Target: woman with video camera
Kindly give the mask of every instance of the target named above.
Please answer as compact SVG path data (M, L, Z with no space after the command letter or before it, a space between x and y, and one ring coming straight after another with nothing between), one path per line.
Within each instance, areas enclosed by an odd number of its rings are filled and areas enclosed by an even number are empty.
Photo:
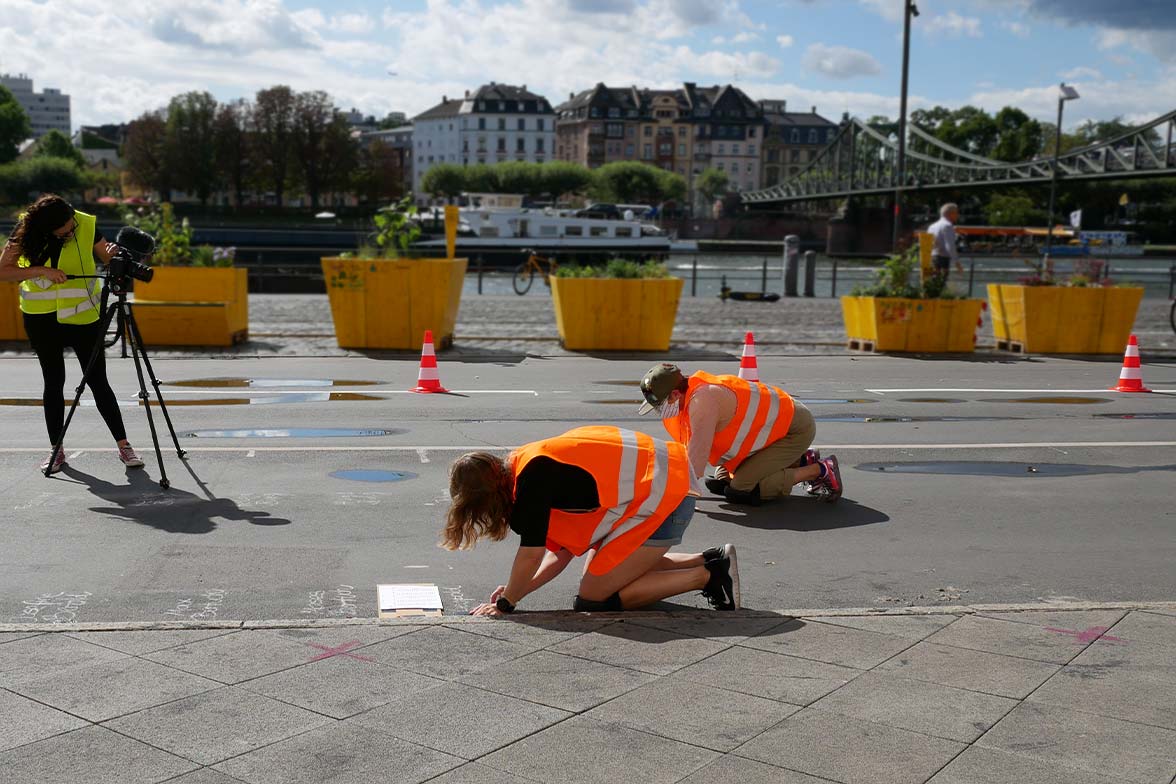
M97 273L96 262L108 263L117 247L108 243L98 229L95 216L77 211L62 197L46 193L24 210L0 257L0 281L20 282L20 303L24 326L40 364L44 382L43 408L51 446L60 443L64 421L65 347L73 349L84 371L96 351L87 381L98 409L117 444L120 461L129 468L144 466L128 441L118 402L106 375L104 338L100 320L100 281L94 277ZM61 448L51 466L52 453L41 465L41 470L57 474L66 464L65 450Z

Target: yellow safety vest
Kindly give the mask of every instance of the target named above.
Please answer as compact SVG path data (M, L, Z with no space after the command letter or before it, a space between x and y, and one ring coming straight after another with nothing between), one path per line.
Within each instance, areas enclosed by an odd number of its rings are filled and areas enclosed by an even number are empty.
M82 325L94 323L99 317L101 282L96 279L69 280L61 284L51 284L47 278L39 277L21 282L20 288L20 308L24 313L35 314L57 313L58 323ZM75 211L74 218L78 224L74 236L65 242L56 268L69 275L96 275L96 265L93 253L96 230L96 216ZM22 256L18 262L19 266L30 267L32 262Z

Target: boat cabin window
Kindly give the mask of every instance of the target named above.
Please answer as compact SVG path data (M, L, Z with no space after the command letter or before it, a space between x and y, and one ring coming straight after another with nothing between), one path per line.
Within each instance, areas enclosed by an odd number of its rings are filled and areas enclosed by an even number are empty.
M554 225L539 225L539 237L554 237L558 236L558 227Z
M479 237L499 237L499 228L496 226L489 225L480 227L479 232Z
M574 225L570 225L565 228L565 236L583 236L582 226Z
M621 227L617 227L615 233L616 237L633 237L633 231L632 227L623 226Z
M602 226L590 226L590 236L596 237L603 236L607 236L608 227Z

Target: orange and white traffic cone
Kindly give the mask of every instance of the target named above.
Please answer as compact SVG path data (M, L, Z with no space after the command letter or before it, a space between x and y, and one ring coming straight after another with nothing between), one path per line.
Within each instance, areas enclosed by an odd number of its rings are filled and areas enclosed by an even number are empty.
M1137 338L1133 333L1129 338L1126 348L1118 385L1110 389L1114 391L1133 393L1142 393L1151 392L1151 390L1143 386L1141 366Z
M436 357L431 330L425 330L418 377L418 385L410 391L418 393L448 393L447 389L442 386L440 382Z
M738 373L738 377L748 381L755 382L759 382L758 368L755 350L753 332L747 332L745 336L745 342L742 355L740 361L740 367Z

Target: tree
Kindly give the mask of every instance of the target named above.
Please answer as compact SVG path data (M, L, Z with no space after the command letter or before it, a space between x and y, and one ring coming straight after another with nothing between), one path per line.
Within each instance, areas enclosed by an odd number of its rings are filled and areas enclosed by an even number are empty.
M545 186L539 164L521 161L512 161L496 164L495 169L498 177L499 187L502 193L522 194L536 199L545 192Z
M703 170L695 180L695 189L704 196L707 202L711 202L719 196L727 192L729 183L728 174L723 170L711 167Z
M474 193L497 193L502 191L496 166L492 166L485 164L476 164L465 168L465 190Z
M206 205L217 185L216 150L216 121L218 105L216 100L209 92L191 91L172 98L167 109L166 140L167 159L174 172L174 182L176 186L197 196L202 205Z
M384 118L378 121L377 126L380 130L389 130L409 124L409 122L402 113L389 112Z
M992 195L984 209L985 216L991 226L1031 226L1044 224L1048 218L1046 211L1037 207L1033 199L1021 193L1000 193Z
M352 179L352 187L361 201L369 203L400 199L404 194L404 184L405 172L402 163L401 151L377 139L359 151L357 157L357 167Z
M156 190L162 201L170 201L173 176L169 163L166 134L166 122L160 112L148 112L128 124L126 137L121 156L124 160L129 179L139 186Z
M87 165L85 158L79 149L74 146L69 138L59 130L53 129L48 132L37 141L34 152L35 156L51 157L69 160L81 169L85 169Z
M45 156L38 156L28 159L0 165L0 189L11 199L22 201L31 194L50 193L66 194L80 192L86 185L88 180L85 172L72 161L64 158Z
M32 130L28 115L8 88L0 85L0 164L15 160L19 152L19 144L32 135Z
M329 95L321 90L296 94L293 105L293 139L303 183L311 200L311 207L317 210L322 193L346 181L339 175L354 168L354 142L351 138L349 125L343 115L336 110Z
M468 170L457 164L451 163L441 163L430 167L423 176L421 182L421 189L435 197L444 197L448 199L454 199L467 189L467 175L474 167Z
M557 202L566 194L582 191L589 187L593 179L591 171L582 165L564 161L550 161L539 165L539 169L543 192L549 194L553 201Z
M247 103L242 99L230 103L221 105L218 110L214 125L214 142L217 179L233 192L235 206L240 207L243 203L247 179L250 150L250 133L248 128L250 109Z
M295 137L295 114L296 98L294 93L288 86L280 85L259 91L256 95L253 108L251 125L254 136L252 150L260 184L274 192L278 206L282 206L293 177L292 154Z
M676 173L663 169L658 175L658 182L660 201L683 201L688 193L688 185L684 177Z
M607 164L594 171L595 181L592 190L595 196L601 200L622 203L655 202L660 200L662 193L660 183L662 170L650 165L632 161L619 161Z
M1078 127L1075 135L1082 139L1085 144L1091 144L1096 142L1109 141L1135 131L1138 126L1124 122L1120 116L1107 121L1100 121L1088 120ZM1159 142L1159 134L1152 128L1146 135L1149 141L1153 143Z
M1041 123L1029 117L1022 111L1014 107L1005 107L996 114L994 120L998 133L998 138L990 157L1004 161L1015 162L1031 160L1041 152L1043 145L1043 132Z

